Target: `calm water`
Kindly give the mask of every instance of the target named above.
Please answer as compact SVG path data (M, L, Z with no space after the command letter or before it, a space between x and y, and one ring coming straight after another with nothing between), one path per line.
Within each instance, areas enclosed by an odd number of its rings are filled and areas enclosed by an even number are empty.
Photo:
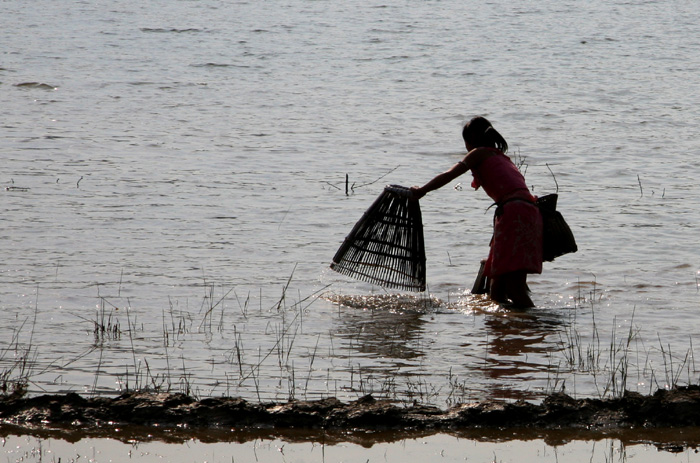
M10 435L3 440L2 453L9 461L27 462L56 461L88 461L96 463L119 461L151 462L158 461L214 462L219 463L242 462L389 462L462 462L467 461L517 463L524 461L545 462L642 462L671 463L699 461L693 450L670 450L659 446L634 442L621 443L613 439L563 440L554 435L549 439L526 439L505 441L446 436L420 436L375 444L361 438L355 441L337 443L319 442L305 442L303 438L289 440L265 438L247 442L212 442L205 439L189 439L182 446L155 442L119 441L115 439L83 439L77 442L44 439L40 437Z
M30 377L29 393L66 392L113 395L127 387L167 387L203 396L238 395L254 400L336 396L347 401L366 393L408 401L417 399L442 406L487 397L534 400L561 388L578 397L611 395L625 387L646 392L677 383L698 382L693 336L700 316L698 225L700 192L696 120L700 115L700 11L693 3L678 1L507 2L411 1L283 1L21 2L10 0L0 3L0 125L0 199L0 370L9 378ZM461 124L474 114L487 115L507 139L536 195L559 191L560 208L576 234L580 251L549 264L530 281L538 309L513 315L468 294L480 259L486 256L492 210L483 192L472 192L468 176L422 199L427 251L429 294L400 296L338 276L327 267L340 242L386 184L420 185L462 157ZM354 189L345 195L345 175Z

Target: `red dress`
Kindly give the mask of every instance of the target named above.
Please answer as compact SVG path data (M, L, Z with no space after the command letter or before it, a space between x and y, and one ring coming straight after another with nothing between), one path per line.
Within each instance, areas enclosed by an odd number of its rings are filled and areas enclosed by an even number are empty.
M536 198L530 194L523 176L507 155L494 148L490 148L496 153L492 156L488 157L472 170L473 178L472 186L476 189L483 187L486 193L497 203L501 205L494 220L494 233L485 267L485 274L489 277L494 277L515 271L524 271L538 274L542 272L542 221L540 213L534 202Z

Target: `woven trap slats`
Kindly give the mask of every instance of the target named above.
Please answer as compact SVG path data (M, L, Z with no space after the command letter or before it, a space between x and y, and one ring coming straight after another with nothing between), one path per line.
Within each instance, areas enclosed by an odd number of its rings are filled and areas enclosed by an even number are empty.
M384 287L413 291L425 291L426 283L425 254L422 217L418 200L409 200L411 194L410 188L389 184L356 224L336 253L331 264L332 269L342 274Z

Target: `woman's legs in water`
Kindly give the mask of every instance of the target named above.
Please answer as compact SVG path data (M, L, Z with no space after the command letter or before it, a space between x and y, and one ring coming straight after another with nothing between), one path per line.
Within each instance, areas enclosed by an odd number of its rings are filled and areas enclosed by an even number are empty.
M499 276L497 277L491 277L489 283L489 295L491 300L495 302L502 303L509 303L507 296L503 279L503 276Z
M529 289L527 283L527 273L524 271L516 271L497 276L491 279L490 296L493 301L501 303L508 303L510 301L515 306L519 308L530 308L535 306L529 295Z

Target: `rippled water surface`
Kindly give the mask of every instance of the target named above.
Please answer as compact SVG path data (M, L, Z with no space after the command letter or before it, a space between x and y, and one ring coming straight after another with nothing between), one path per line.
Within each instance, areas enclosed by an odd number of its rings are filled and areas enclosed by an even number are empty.
M536 3L432 1L289 1L17 2L2 2L0 69L0 185L0 372L9 380L28 378L29 393L66 392L113 395L132 387L167 388L203 396L238 395L255 401L336 396L347 401L368 393L404 401L420 400L441 406L487 398L539 400L545 393L562 389L578 397L615 395L626 387L643 392L699 380L694 357L698 302L699 159L697 141L700 10L691 2L636 1ZM429 292L398 295L336 275L327 267L340 242L386 184L420 185L462 157L461 124L474 114L487 115L507 139L535 194L559 191L559 207L577 236L579 252L546 264L543 274L530 279L537 309L513 314L469 293L479 262L487 253L492 210L484 193L471 191L468 175L421 200L427 250Z

